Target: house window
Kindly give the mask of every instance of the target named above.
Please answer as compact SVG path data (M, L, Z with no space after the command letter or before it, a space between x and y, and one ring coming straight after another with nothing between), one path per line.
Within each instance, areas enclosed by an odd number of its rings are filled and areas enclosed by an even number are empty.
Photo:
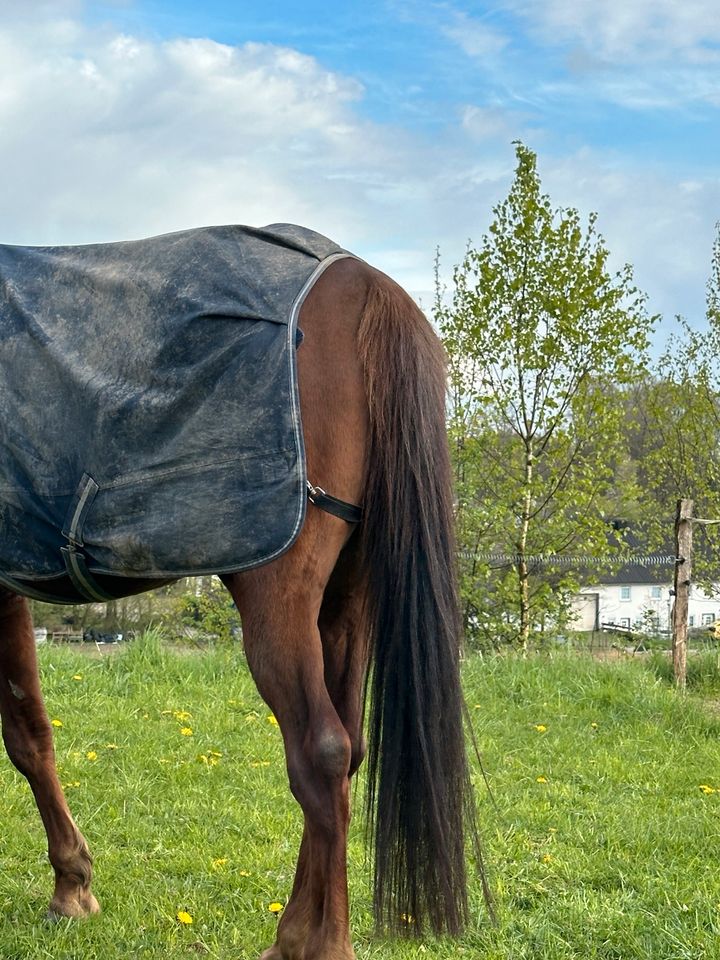
M702 625L710 625L714 622L715 618L713 613L702 613Z
M631 598L631 587L628 585L622 585L620 588L620 599L624 601L629 601Z
M695 623L695 619L694 615L690 615L689 618L689 625L690 627L694 627Z
M662 588L659 586L651 586L651 599L661 599L662 595Z
M630 627L630 618L620 618L619 621L619 625L622 627L629 629Z

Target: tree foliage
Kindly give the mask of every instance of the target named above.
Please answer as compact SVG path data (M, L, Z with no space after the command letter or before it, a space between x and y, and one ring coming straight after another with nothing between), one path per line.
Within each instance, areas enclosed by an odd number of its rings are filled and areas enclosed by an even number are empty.
M614 274L608 267L608 252L592 215L585 227L576 209L552 209L549 197L542 193L534 152L518 143L516 172L508 197L494 209L494 220L478 249L470 247L454 274L449 302L438 284L435 312L449 355L451 382L450 431L455 465L463 595L468 630L527 644L531 631L552 620L555 625L566 616L572 579L566 572L535 577L535 559L538 555L607 551L606 528L598 507L613 485L613 464L620 460L622 407L618 392L636 379L642 366L652 322L645 309L645 299L634 286L629 265ZM499 554L512 558L497 565L481 555Z
M720 228L719 224L711 259L711 273L707 286L706 329L696 330L679 318L677 332L647 379L636 392L633 403L636 419L631 449L638 466L638 481L643 492L640 504L640 520L648 541L654 546L667 545L674 518L676 499L689 498L695 501L695 517L720 521ZM695 537L698 548L694 563L694 577L706 582L717 581L720 550L720 527L698 524Z

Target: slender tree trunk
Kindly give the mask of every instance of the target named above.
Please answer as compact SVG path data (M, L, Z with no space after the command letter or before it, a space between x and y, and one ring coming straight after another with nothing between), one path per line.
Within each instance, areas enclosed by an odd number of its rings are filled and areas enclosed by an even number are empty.
M527 543L531 512L533 503L532 490L534 459L532 441L528 439L525 445L524 484L525 489L518 545L518 560L517 564L519 593L520 635L520 642L523 653L527 653L529 643L530 625L529 578L529 569L527 559Z

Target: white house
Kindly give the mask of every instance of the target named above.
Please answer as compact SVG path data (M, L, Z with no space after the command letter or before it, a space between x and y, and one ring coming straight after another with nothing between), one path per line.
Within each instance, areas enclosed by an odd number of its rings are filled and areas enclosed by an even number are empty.
M596 630L612 625L627 629L638 629L665 631L670 630L670 614L672 603L672 568L629 565L614 572L599 576L596 584L583 587L574 599L573 606L577 618L573 626L578 630ZM689 603L689 626L703 628L720 619L720 583L716 583L709 595L696 585L691 585Z

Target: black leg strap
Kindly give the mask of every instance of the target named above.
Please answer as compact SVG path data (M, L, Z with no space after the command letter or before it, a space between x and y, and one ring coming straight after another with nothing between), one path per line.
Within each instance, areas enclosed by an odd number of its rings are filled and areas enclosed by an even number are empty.
M307 486L307 492L308 500L317 507L351 524L356 524L362 521L363 514L362 507L341 500L327 493L322 488L314 486L308 481Z

